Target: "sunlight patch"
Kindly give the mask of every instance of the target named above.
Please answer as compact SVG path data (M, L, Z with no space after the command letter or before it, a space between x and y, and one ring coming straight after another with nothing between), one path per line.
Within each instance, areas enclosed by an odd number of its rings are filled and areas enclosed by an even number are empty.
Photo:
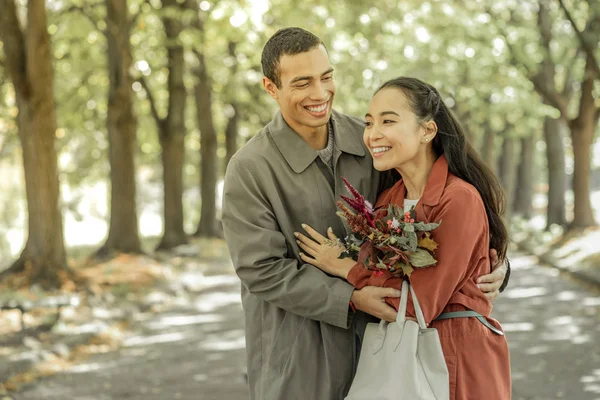
M173 342L182 340L186 336L180 332L173 332L175 333L170 333L152 336L137 336L129 338L124 341L124 347L127 347L143 345L149 345L153 344Z

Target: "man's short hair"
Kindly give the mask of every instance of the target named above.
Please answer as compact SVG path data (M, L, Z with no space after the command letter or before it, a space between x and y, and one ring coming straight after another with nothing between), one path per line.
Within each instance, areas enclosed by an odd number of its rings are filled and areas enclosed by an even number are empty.
M291 27L278 30L267 42L264 47L262 53L261 62L264 76L268 78L279 88L281 87L280 72L280 61L282 56L287 55L293 55L309 51L321 45L324 45L320 38L310 32L298 27Z

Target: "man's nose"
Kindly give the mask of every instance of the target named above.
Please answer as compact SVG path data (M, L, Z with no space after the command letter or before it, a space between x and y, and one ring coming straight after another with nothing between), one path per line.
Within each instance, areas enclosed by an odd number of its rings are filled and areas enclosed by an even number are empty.
M319 81L318 81L311 87L310 98L313 100L327 100L328 98L328 92L323 84Z

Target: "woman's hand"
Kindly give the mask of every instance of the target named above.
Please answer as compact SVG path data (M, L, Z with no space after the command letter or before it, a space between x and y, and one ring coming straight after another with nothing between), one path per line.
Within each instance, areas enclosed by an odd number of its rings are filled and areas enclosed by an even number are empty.
M306 263L313 265L330 274L336 276L346 279L347 275L354 265L355 261L349 258L340 259L339 257L345 249L330 227L327 232L328 237L324 237L308 225L303 224L302 226L310 237L308 237L298 232L295 233L299 247L305 252L300 254L301 259Z

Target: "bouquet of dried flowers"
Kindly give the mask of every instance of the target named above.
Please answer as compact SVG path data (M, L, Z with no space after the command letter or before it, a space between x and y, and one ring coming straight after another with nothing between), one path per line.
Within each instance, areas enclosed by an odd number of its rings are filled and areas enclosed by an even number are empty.
M431 237L431 231L438 227L440 223L431 223L415 222L416 214L414 210L408 211L397 205L391 204L386 209L374 210L372 206L346 179L342 178L352 197L341 196L348 206L341 201L337 202L338 210L337 214L346 221L352 232L345 239L344 244L345 250L340 257L351 257L363 263L366 268L374 270L376 274L383 274L383 271L388 271L395 275L401 275L410 276L414 269L428 267L436 264L434 252L438 245Z

